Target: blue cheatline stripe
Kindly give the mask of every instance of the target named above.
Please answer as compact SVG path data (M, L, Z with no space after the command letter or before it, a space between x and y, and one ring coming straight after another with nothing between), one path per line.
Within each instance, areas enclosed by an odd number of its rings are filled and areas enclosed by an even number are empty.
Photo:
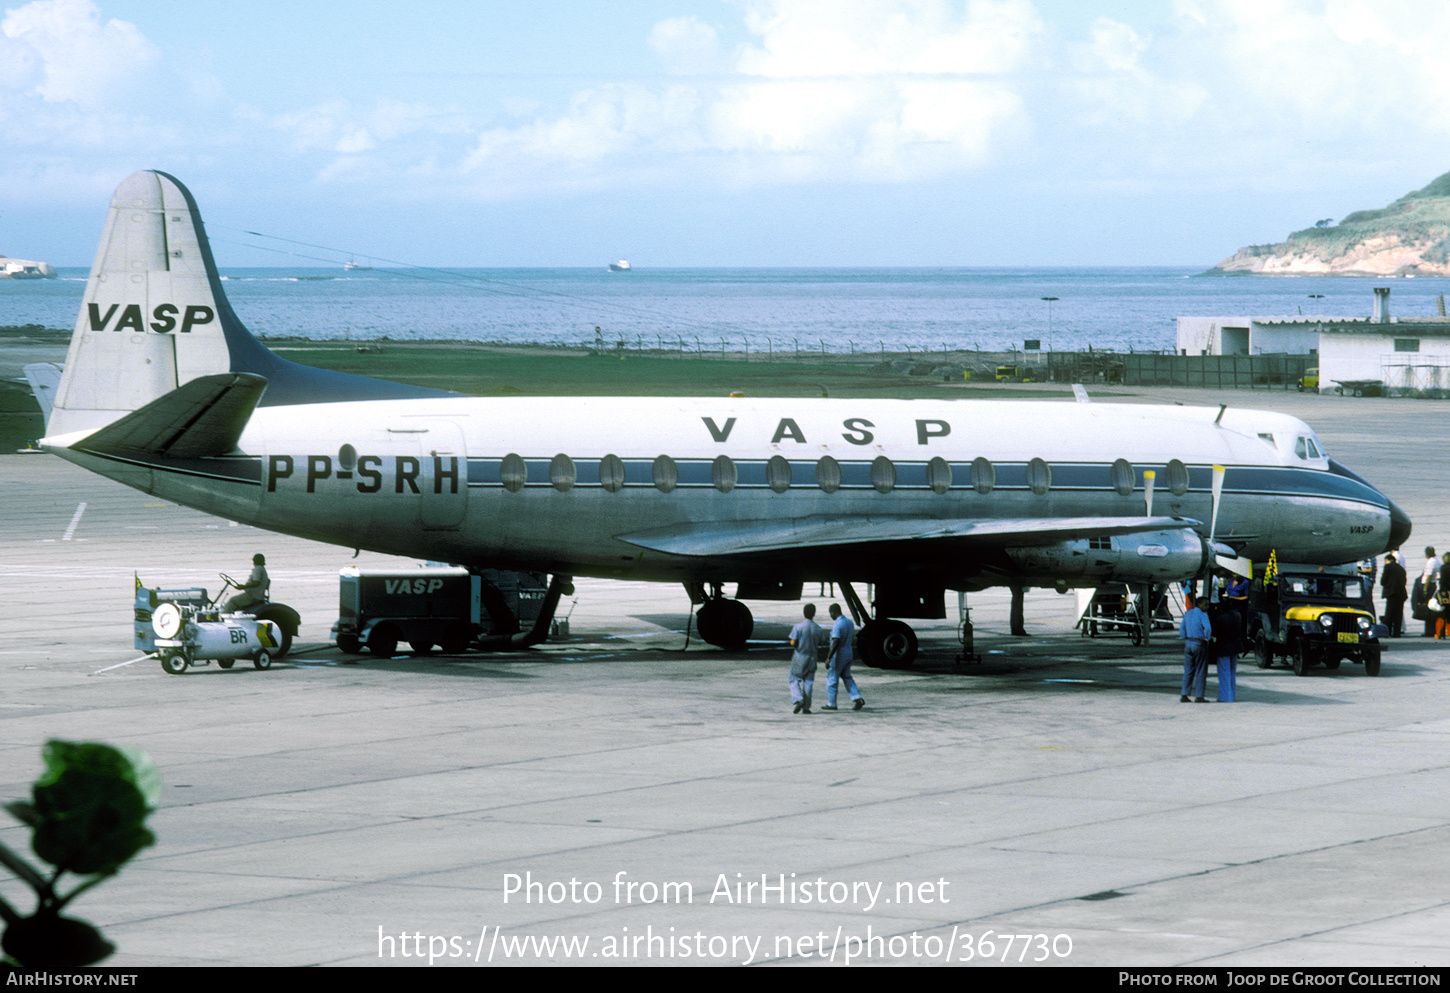
M1356 501L1388 509L1388 500L1374 488L1352 478L1323 470L1287 467L1230 466L1225 477L1225 494L1318 497ZM1111 492L1111 463L1050 463L1053 492ZM712 459L677 459L678 489L713 488ZM895 462L896 489L911 491L929 490L926 460ZM995 489L1012 492L1028 490L1026 462L994 463ZM500 471L502 458L469 458L468 482L475 487L502 486ZM767 459L736 459L737 488L754 489L767 488ZM842 461L840 465L842 490L871 490L871 460ZM653 459L623 458L626 488L653 487ZM791 460L791 489L817 489L817 461ZM574 459L577 487L599 487L599 459ZM526 458L527 487L549 487L549 459ZM1211 492L1212 466L1188 466L1189 492L1202 495ZM1153 469L1158 475L1157 493L1163 497L1171 492L1164 481L1165 465L1134 464L1135 493L1142 494L1142 472ZM952 491L970 491L970 462L951 461Z

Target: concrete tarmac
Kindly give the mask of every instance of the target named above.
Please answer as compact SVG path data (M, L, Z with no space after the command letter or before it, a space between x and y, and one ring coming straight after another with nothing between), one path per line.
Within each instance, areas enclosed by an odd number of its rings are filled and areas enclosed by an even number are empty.
M957 664L955 620L917 623L923 660L912 672L856 671L868 707L824 713L823 667L812 716L791 714L783 639L800 605L755 603L758 642L737 654L686 641L687 601L679 588L580 579L567 639L523 654L372 660L348 666L326 640L336 614L337 574L352 552L238 526L140 494L47 456L0 456L0 591L7 608L0 663L0 800L26 796L49 737L142 746L164 775L164 802L150 820L159 842L72 906L120 947L107 964L421 965L573 963L981 963L985 936L996 964L1281 966L1450 964L1450 878L1438 867L1450 843L1450 652L1418 636L1392 642L1377 679L1351 664L1305 677L1242 665L1238 704L1180 705L1181 649L1167 636L1135 650L1125 637L1083 639L1071 627L1074 598L1036 590L1027 597L1029 639L1008 638L1006 591L970 596L982 664ZM245 576L253 552L266 552L276 598L300 609L304 624L295 654L268 671L210 666L172 677L130 648L133 575L149 585L217 584L217 571ZM1415 519L1411 571L1424 544L1450 544L1438 460L1450 433L1450 403L1158 389L1146 398L1286 409L1315 424L1331 453L1384 489ZM28 853L28 831L5 826L0 841ZM25 890L7 877L0 892L27 908ZM396 561L363 553L359 565Z

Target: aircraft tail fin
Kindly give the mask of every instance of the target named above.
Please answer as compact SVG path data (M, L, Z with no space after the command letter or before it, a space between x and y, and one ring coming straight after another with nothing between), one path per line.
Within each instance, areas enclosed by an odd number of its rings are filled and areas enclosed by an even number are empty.
M228 373L200 377L187 383L91 434L73 446L83 451L108 454L129 453L175 458L201 458L225 455L233 451L253 411L267 386L267 380L257 375Z
M23 372L41 409L46 422L49 423L55 393L62 376L61 368L52 363L33 363L23 366Z
M121 182L113 196L54 402L47 433L57 435L99 428L197 378L227 373L254 373L269 382L264 404L273 405L452 395L443 392L305 367L279 358L254 337L240 321L226 298L196 202L176 178L150 170L134 173Z

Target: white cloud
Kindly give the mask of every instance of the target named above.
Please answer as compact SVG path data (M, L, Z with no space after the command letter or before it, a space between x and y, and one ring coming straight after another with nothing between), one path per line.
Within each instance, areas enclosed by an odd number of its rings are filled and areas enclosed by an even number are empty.
M11 87L33 86L33 92L49 103L71 102L88 109L117 103L146 85L161 53L132 23L116 20L102 22L99 11L91 0L37 0L7 13L0 28L8 44L0 52L6 64L0 81Z
M692 16L667 19L656 24L648 37L648 45L659 57L668 72L681 75L708 75L725 70L728 66L728 59L715 28Z
M863 76L906 74L1000 74L1020 67L1043 23L1028 0L970 0L962 14L958 5L941 0L902 0L892 3L828 0L763 0L748 7L745 26L761 40L743 51L738 68L742 73L780 78Z
M1203 75L1217 67L1217 101L1239 109L1253 103L1268 122L1311 125L1324 137L1405 125L1412 129L1450 130L1450 104L1443 98L1450 81L1450 4L1397 0L1205 0L1178 5L1184 35L1163 54L1179 62L1179 71Z
M734 55L724 79L683 82L663 88L624 86L597 88L576 95L566 113L484 133L464 167L486 184L507 182L505 171L524 162L563 169L572 179L613 169L619 175L659 174L662 154L671 157L683 180L709 177L716 182L795 182L809 179L895 181L966 169L988 160L1000 141L1021 126L1026 111L1010 77L1027 64L1043 24L1027 0L973 0L965 6L940 0L909 0L897 3L844 3L815 0L763 0L747 6L743 22L753 40ZM670 72L696 72L725 58L717 30L691 16L658 22L648 41Z

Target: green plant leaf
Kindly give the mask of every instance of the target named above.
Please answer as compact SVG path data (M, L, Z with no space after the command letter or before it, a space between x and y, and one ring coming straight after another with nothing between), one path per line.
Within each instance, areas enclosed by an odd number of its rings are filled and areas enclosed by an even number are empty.
M33 786L33 808L40 821L34 827L32 845L36 855L57 868L81 874L110 873L156 839L143 823L152 808L148 794L155 795L160 780L152 763L141 754L138 762L112 746L96 743L77 743L51 740L42 751L47 768Z
M35 827L40 823L41 817L30 802L18 800L5 805L5 809L20 821L31 828Z
M85 921L43 913L16 921L8 926L0 943L6 953L26 968L37 969L75 968L90 965L107 957L115 950L115 946L100 935L97 929Z

